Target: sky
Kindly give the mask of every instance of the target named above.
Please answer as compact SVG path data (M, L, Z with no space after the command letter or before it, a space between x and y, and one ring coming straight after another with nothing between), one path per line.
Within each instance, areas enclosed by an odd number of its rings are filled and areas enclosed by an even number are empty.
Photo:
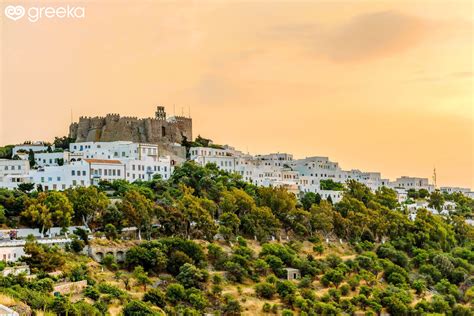
M44 18L32 23L25 18L15 21L0 17L0 145L22 142L26 140L49 140L67 134L70 122L82 115L93 116L109 113L141 117L152 117L157 105L165 106L169 115L190 113L193 119L193 132L250 153L291 152L296 159L311 156L327 156L343 168L382 172L382 176L392 179L405 175L431 178L435 167L439 184L474 188L473 10L471 1L311 1L229 0L171 1L119 0L26 2L0 0L2 14L7 5L37 6L82 6L85 12L84 18Z

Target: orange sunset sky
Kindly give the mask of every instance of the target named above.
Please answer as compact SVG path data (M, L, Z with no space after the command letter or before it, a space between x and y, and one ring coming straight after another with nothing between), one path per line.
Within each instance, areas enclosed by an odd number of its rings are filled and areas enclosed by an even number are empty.
M194 126L194 135L201 135L251 153L290 152L297 158L314 155L328 156L343 168L382 172L383 177L393 178L403 175L430 177L436 166L439 185L454 185L474 188L473 18L471 1L271 1L264 0L236 1L215 0L211 1L47 1L25 2L1 0L0 55L0 145L32 140L51 140L56 136L66 135L71 117L103 115L110 112L141 117L153 116L156 105L164 105L171 116L175 104L176 114L187 113L189 105ZM4 19L3 10L7 5L20 4L27 6L42 5L80 5L86 7L85 19L43 19L35 23L23 19L16 22Z

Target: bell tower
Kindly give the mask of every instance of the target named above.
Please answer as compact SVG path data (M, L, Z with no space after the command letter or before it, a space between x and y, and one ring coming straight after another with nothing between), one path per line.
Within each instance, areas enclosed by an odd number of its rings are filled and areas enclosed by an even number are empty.
M166 115L165 108L162 106L157 106L157 112L156 110L155 115L156 119L162 120L166 120Z

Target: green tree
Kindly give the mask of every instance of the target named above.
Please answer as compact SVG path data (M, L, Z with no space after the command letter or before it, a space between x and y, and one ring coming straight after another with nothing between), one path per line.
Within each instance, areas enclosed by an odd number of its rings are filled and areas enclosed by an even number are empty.
M441 211L445 201L444 196L438 189L430 194L429 201L429 207L431 207L437 210L437 211Z
M40 232L43 234L47 232L53 225L52 215L47 206L38 202L34 202L24 211L21 214L22 219L23 219L34 227L40 228Z
M273 236L275 236L278 230L281 226L280 222L274 214L273 214L271 209L267 207L257 207L252 209L246 214L242 217L241 222L241 228L243 232L250 236L254 236L260 241L265 241L269 240Z
M104 229L105 235L109 240L114 240L118 239L119 236L116 227L112 224L110 223L106 225Z
M333 212L332 205L326 201L322 200L319 205L313 205L310 210L311 218L310 222L313 230L318 231L322 231L325 236L326 236L332 232L334 225L333 226L334 217Z
M190 263L187 263L180 267L180 271L176 278L185 288L203 288L203 284L207 281L208 277L207 271L198 268Z
M28 159L30 167L31 168L33 168L35 165L36 164L35 159L35 155L32 149L30 149L28 155Z
M321 196L318 194L320 193L306 192L301 199L301 203L304 209L308 211L309 211L312 205L315 204L319 204L321 201Z
M151 283L151 281L149 277L148 278L148 273L143 270L145 269L141 266L136 266L133 272L133 275L137 282L137 284L143 286L144 291L148 290L147 289L147 285Z
M18 189L23 192L28 193L33 190L34 190L35 186L35 184L33 183L22 183L18 184Z
M342 272L338 269L332 269L325 273L321 279L321 283L326 286L327 286L332 283L337 289L339 285L344 279L344 276Z
M233 238L237 235L240 224L240 220L236 214L228 212L224 212L219 218L219 231L226 240L229 240Z
M98 220L109 205L109 200L105 194L98 191L96 187L91 186L89 187L78 187L73 189L69 189L66 193L73 206L74 212L74 216L76 223L82 222L85 226L93 230L98 227Z
M398 205L398 197L396 191L392 189L383 186L379 188L378 188L375 193L375 198L377 202L386 207L390 209L395 209Z
M44 203L47 208L52 215L52 220L54 224L59 226L65 228L70 226L73 214L73 209L72 205L64 193L55 191L53 191L46 193L40 193L38 199L41 201L44 197Z
M153 203L140 193L136 190L132 189L125 192L125 193L121 203L118 205L118 209L123 212L126 222L130 225L137 227L138 231L138 237L141 241L141 233L144 229L149 232L151 226L154 210Z

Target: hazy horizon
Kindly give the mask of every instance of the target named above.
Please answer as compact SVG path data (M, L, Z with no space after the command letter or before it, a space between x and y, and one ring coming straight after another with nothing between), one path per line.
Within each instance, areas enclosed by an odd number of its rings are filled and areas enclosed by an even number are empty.
M439 184L474 188L473 19L471 1L429 2L424 1L298 2L274 2L263 0L257 2L179 1L174 2L80 1L87 11L83 20L42 20L37 22L1 20L0 40L1 64L0 146L30 140L53 140L55 136L67 135L72 110L74 121L80 116L100 116L109 113L141 117L152 117L157 105L165 105L168 115L173 115L173 103L177 114L192 112L193 133L253 154L288 152L299 158L310 156L326 156L339 163L342 168L381 172L383 177L393 179L404 175L430 178L436 166ZM26 2L2 1L2 12L6 5ZM48 3L65 5L74 1L54 1Z

